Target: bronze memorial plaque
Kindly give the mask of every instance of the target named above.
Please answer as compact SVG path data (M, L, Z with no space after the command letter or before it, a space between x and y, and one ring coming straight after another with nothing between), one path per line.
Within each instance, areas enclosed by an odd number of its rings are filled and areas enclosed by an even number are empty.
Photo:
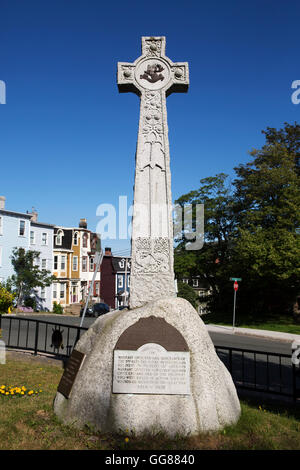
M67 398L69 398L70 393L74 382L78 372L79 371L85 357L86 355L74 349L67 363L66 367L62 376L57 390Z
M186 341L179 331L160 317L151 316L141 319L125 331L118 340L114 350L113 385L113 393L146 394L169 394L190 395L190 353Z

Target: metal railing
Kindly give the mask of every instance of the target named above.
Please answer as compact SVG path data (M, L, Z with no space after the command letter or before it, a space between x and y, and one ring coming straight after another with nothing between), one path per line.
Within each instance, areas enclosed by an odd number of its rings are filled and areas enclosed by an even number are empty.
M291 355L254 350L227 347L218 345L214 347L218 355L229 371L237 388L290 398L296 402L300 397L300 369L291 361ZM0 329L2 329L2 338L7 348L31 351L35 354L43 353L66 358L70 356L77 341L88 328L40 320L0 316Z
M292 363L292 355L275 353L270 352L237 348L218 346L214 346L219 357L228 369L237 388L255 392L265 393L276 396L289 397L295 402L300 398L300 372L299 367Z
M7 348L28 351L32 351L35 355L39 353L49 354L66 358L70 356L75 345L79 338L88 328L39 320L22 318L4 317L0 316L0 328L2 331L2 338Z

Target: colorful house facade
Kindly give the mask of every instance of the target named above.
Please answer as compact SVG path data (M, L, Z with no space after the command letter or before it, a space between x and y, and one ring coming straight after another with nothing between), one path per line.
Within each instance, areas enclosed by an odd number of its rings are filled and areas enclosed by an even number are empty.
M113 309L117 309L121 306L128 305L128 300L130 292L130 279L131 257L123 257L113 256L110 248L105 248L105 250L101 266L101 299Z
M85 300L94 274L95 266L94 262L96 250L95 239L98 239L96 234L87 229L86 219L80 219L79 227L73 228L57 226L54 229L54 242L53 246L54 258L53 273L58 281L53 283L53 302L59 303L63 306L78 305L82 304ZM100 269L96 276L91 302L95 302L100 300Z
M14 248L23 248L27 250L39 251L39 257L36 261L40 268L52 272L53 262L53 234L54 226L46 223L41 223L37 221L38 214L35 211L23 213L5 209L5 197L1 195L0 200L0 282L5 281L15 273L11 262L11 258ZM52 286L43 288L36 288L33 293L39 310L52 310Z
M53 272L53 241L54 225L40 222L37 221L37 215L35 212L31 220L29 238L29 249L40 252L40 255L37 261L40 269ZM45 310L52 311L52 294L53 284L49 286L36 288L36 296L37 306L39 310Z

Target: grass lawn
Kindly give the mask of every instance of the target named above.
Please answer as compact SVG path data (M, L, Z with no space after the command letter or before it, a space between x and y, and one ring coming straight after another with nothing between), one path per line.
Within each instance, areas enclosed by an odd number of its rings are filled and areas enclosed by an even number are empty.
M17 396L0 394L1 413L0 428L0 450L33 450L37 449L66 450L80 449L117 450L193 450L197 449L218 450L230 449L234 450L247 449L257 450L261 449L280 450L287 449L300 450L300 409L287 409L256 404L245 401L241 402L242 408L242 414L240 420L237 424L217 433L200 435L196 437L169 439L161 434L151 436L147 435L138 438L133 435L119 435L103 434L87 428L80 431L61 424L53 413L53 401L58 383L62 374L62 367L52 362L16 353L9 353L6 365L0 364L0 386L24 387L28 390L43 390L37 394Z
M246 316L242 318L238 318L237 314L236 323L235 327L246 328L259 329L272 331L276 331L294 334L300 334L300 324L294 322L293 317L289 316L276 316L264 318L259 318L252 316ZM210 314L202 317L203 321L207 324L209 323L214 324L228 326L232 326L232 319L228 320L222 319L221 317Z

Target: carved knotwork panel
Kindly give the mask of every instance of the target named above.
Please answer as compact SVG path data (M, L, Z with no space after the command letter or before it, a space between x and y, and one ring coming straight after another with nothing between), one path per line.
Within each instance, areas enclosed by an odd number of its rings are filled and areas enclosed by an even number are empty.
M138 237L135 241L135 256L132 262L132 273L141 273L139 272L147 273L168 272L170 269L170 242L169 238L163 238L163 237L155 239Z

